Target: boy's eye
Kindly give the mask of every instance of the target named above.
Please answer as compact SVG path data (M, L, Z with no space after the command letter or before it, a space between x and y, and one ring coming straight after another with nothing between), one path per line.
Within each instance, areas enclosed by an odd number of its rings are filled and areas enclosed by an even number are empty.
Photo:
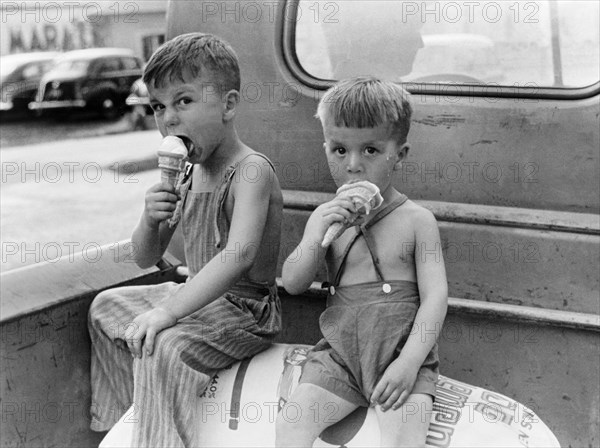
M342 155L346 154L346 149L343 147L336 147L332 150L336 153L340 155Z
M377 151L377 149L373 147L369 146L365 148L365 153L371 155L375 154Z
M158 112L162 110L164 106L162 104L158 104L154 103L156 104L151 104L151 108L156 112Z
M183 105L186 105L191 103L191 99L186 97L184 98L180 98L178 102Z

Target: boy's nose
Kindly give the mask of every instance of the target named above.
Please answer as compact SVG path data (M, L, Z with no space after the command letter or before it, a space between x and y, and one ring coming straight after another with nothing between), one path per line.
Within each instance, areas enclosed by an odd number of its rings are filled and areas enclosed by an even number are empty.
M178 117L176 111L172 108L166 108L164 112L164 121L165 125L167 128L172 127L178 124Z
M347 158L346 168L348 172L357 172L361 170L361 163L360 156L355 154L350 154Z

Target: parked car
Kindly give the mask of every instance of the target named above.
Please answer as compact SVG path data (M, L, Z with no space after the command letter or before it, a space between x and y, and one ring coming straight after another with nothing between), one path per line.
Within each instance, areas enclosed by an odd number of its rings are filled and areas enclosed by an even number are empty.
M8 55L0 57L0 90L1 94L0 103L0 111L5 112L24 112L28 111L28 104L34 100L38 86L43 74L47 72L55 59L61 53L55 52L34 52Z
M85 109L97 112L107 119L114 119L124 110L126 97L129 95L131 86L141 75L142 62L131 50L118 48L99 48L70 51L58 59L52 70L42 77L35 101L29 104L29 108L42 113L49 110L60 110L65 113Z

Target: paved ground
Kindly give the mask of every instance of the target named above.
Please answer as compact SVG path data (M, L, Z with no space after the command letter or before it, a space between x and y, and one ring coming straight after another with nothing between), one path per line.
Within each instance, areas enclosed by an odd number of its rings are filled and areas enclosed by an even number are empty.
M10 147L28 145L43 142L58 141L67 138L83 138L128 132L132 130L132 123L127 115L118 120L108 121L89 114L81 114L67 120L60 121L50 118L38 118L0 114L0 149L4 150Z
M42 261L52 262L59 256L86 251L92 259L98 246L128 238L142 210L144 194L148 187L160 180L158 169L147 170L155 165L155 152L161 139L157 130L151 130L96 137L71 139L35 144L7 147L3 146L0 155L2 180L0 191L0 236L3 271Z

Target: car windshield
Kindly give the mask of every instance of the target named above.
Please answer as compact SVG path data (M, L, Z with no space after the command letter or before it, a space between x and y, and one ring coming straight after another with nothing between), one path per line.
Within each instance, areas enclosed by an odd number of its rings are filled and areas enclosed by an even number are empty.
M67 72L71 73L75 72L80 73L85 73L90 63L90 60L74 60L68 59L70 60L64 60L60 61L54 66L53 71L58 72Z
M467 83L471 82L520 87L528 86L581 88L596 83L599 78L599 2L585 1L489 2L388 1L383 0L338 2L303 0L297 3L298 16L295 31L295 55L304 71L319 79L336 79L367 74L390 79L414 82ZM493 8L497 14L493 17L488 14Z

